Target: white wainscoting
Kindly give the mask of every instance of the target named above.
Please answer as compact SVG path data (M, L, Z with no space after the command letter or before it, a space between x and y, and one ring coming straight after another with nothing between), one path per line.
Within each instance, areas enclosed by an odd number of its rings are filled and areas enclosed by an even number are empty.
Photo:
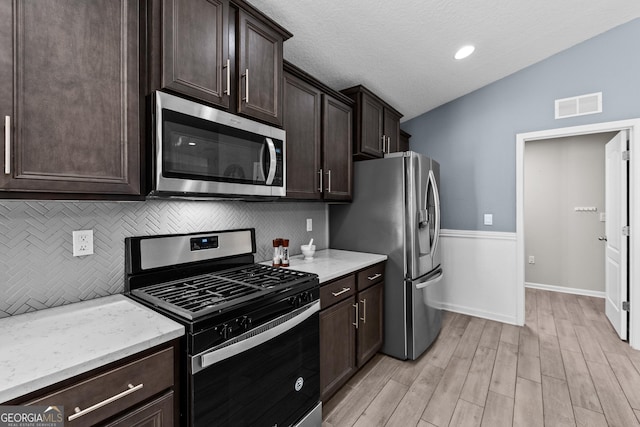
M517 314L516 233L443 229L441 233L442 264L444 269L443 290L443 309L511 324L517 324Z

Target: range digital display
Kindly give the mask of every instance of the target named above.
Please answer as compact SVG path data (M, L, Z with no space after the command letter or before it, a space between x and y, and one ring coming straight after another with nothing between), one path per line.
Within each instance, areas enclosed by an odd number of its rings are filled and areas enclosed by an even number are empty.
M206 237L199 237L190 239L190 247L191 251L195 251L199 250L210 249L218 248L219 246L218 236L208 236Z

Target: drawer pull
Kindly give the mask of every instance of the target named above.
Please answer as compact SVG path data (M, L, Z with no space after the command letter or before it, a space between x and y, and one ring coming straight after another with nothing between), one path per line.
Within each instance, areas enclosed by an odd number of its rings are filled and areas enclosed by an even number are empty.
M78 406L74 410L75 413L68 417L68 421L72 421L87 414L88 413L98 409L107 405L126 396L135 392L143 388L143 383L140 384L134 387L132 384L128 384L128 389L116 395L102 401L85 409L81 410Z
M335 297L337 297L351 290L351 288L349 287L343 287L343 289L341 291L337 292L332 292L332 295Z
M373 276L367 276L368 280L372 281L377 279L378 278L382 276L382 274L380 273L378 273Z

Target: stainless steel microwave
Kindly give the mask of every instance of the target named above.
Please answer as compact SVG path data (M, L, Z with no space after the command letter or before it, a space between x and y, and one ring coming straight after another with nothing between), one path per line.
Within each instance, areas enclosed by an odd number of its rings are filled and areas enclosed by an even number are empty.
M166 93L157 91L154 95L151 175L152 186L149 196L154 197L176 196L197 198L202 197L286 196L286 154L285 131Z

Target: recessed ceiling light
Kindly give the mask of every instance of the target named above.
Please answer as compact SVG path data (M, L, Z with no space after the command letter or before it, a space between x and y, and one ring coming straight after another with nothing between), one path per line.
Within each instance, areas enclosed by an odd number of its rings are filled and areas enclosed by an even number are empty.
M458 60L466 58L474 52L475 48L473 45L466 45L459 49L454 56L454 58Z

